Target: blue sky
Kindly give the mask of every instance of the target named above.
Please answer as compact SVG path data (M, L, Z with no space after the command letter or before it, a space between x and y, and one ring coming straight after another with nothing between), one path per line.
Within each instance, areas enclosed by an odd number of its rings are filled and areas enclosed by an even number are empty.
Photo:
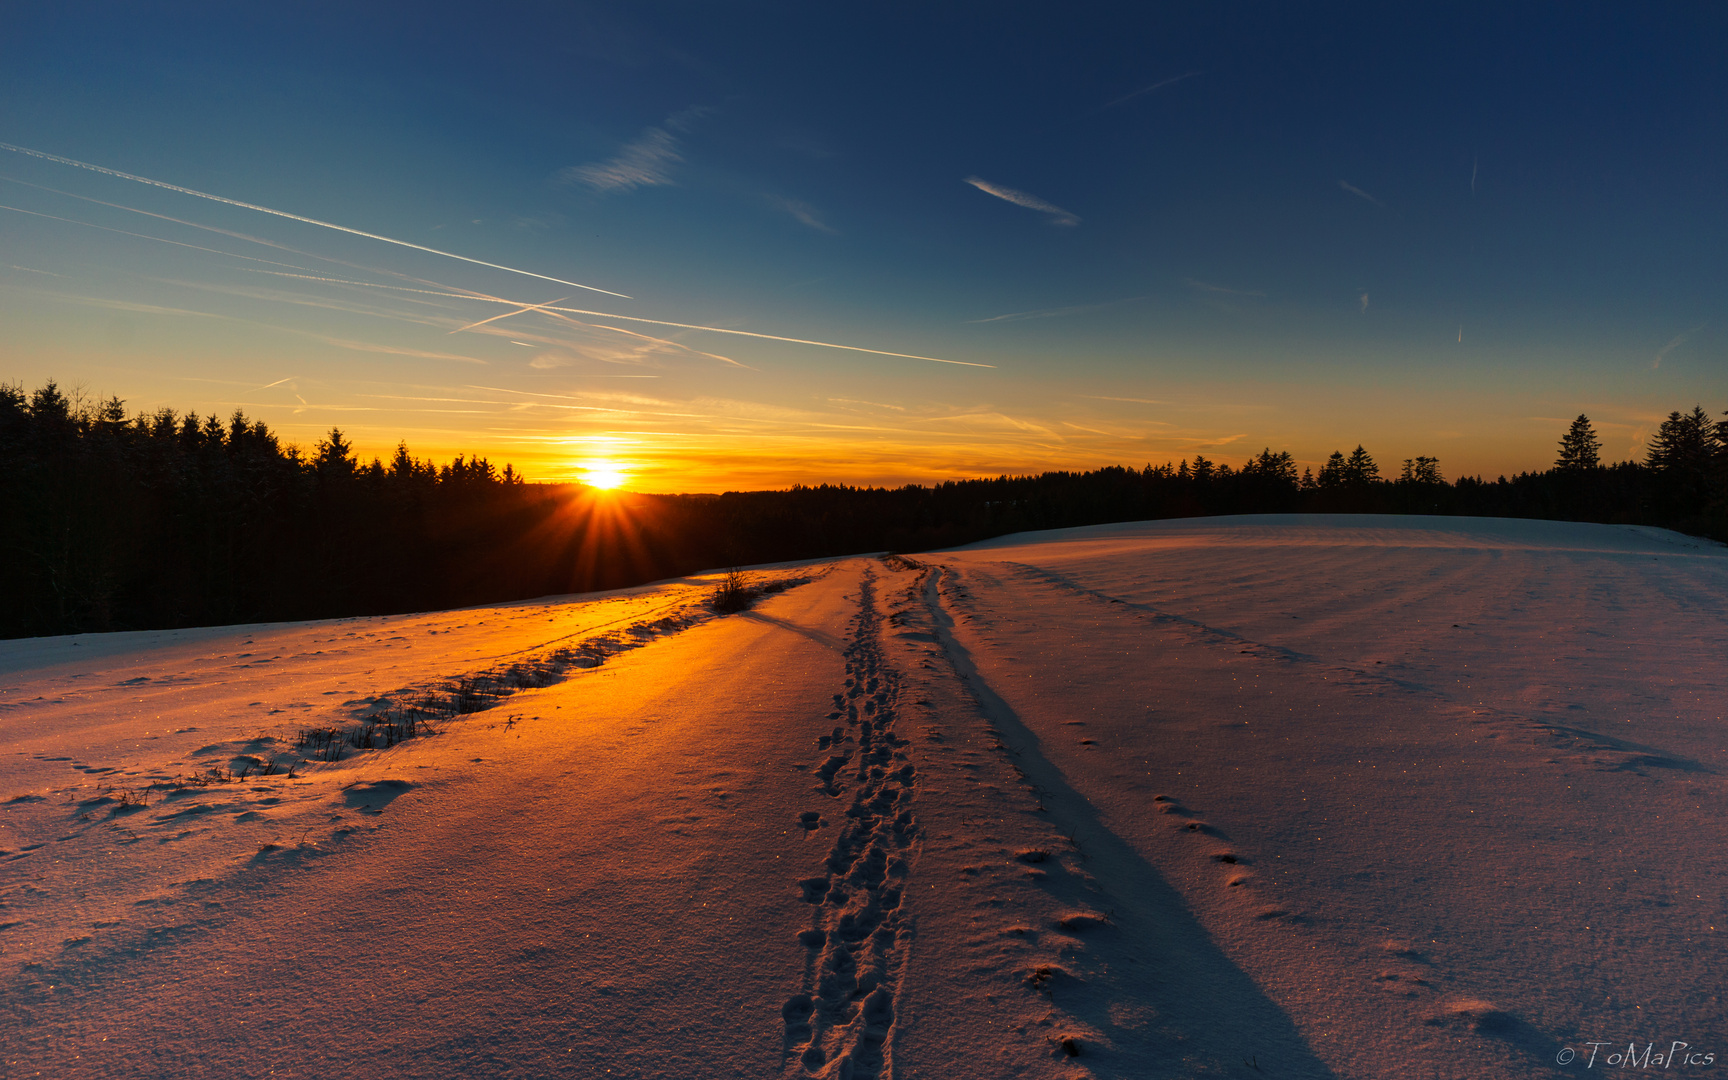
M1724 289L1728 13L1702 5L1334 6L968 6L636 5L301 5L255 13L202 5L77 5L17 12L0 46L0 142L523 271L496 269L8 151L0 160L0 376L32 386L50 376L143 409L245 410L302 443L337 424L374 453L404 438L420 453L482 452L548 479L577 475L590 460L618 460L645 490L710 490L826 480L883 483L1206 457L1235 462L1268 444L1310 463L1362 441L1383 463L1430 453L1449 476L1543 467L1572 415L1595 417L1611 456L1630 456L1669 409L1728 407ZM957 362L946 363L716 333L741 330ZM526 311L468 330L477 320L545 302L605 315Z

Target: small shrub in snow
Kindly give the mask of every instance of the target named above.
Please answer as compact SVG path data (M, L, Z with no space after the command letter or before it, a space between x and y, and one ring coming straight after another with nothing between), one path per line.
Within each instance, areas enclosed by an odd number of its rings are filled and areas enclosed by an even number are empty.
M728 573L711 599L711 606L716 610L723 613L733 613L747 609L757 594L749 585L743 573L735 569Z

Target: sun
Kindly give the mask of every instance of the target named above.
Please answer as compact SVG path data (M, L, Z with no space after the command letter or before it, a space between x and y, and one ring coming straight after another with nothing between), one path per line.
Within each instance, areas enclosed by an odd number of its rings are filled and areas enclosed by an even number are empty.
M596 489L607 490L619 488L629 476L618 463L606 460L598 460L585 463L582 479L585 484Z

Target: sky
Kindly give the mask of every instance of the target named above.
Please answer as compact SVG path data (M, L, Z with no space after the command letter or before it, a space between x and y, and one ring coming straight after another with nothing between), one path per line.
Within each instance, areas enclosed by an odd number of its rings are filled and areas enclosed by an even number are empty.
M338 426L365 456L479 454L540 480L573 480L610 467L640 491L714 491L835 482L883 485L1193 459L1238 463L1267 446L1309 465L1362 443L1389 473L1406 457L1436 456L1446 477L1546 468L1570 419L1589 414L1611 460L1635 457L1670 410L1728 409L1728 64L1728 9L1713 5L829 5L625 4L15 4L0 47L0 380L122 398L131 412L244 413L305 447Z

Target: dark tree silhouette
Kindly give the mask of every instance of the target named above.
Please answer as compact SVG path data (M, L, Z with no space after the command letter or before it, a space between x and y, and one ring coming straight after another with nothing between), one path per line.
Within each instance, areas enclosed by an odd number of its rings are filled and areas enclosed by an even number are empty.
M1587 415L1580 414L1573 422L1559 443L1560 451L1555 468L1564 472L1576 472L1600 468L1599 452L1602 444L1595 433Z
M1436 485L1443 484L1444 480L1439 468L1438 459L1434 457L1418 456L1413 459L1405 459L1399 482L1405 484Z
M1344 479L1347 484L1355 486L1365 486L1379 480L1379 468L1360 443L1346 459L1343 466Z
M581 486L526 483L513 467L468 454L442 465L416 459L404 443L386 461L359 462L348 439L335 428L308 455L237 411L227 421L164 410L127 418L122 401L88 399L49 383L33 393L0 384L0 637L427 610L629 585L708 568L889 550L916 552L1024 530L1198 515L1278 512L1467 514L1657 524L1728 540L1728 419L1713 422L1702 409L1672 414L1652 441L1648 461L1445 482L1434 457L1409 458L1397 483L1385 483L1364 447L1338 453L1299 480L1291 454L1266 448L1238 466L1208 461L978 479L892 489L824 486L713 495L599 495Z
M1341 451L1334 451L1322 466L1317 481L1319 487L1325 489L1337 488L1343 486L1347 481L1346 459Z
M1699 405L1689 413L1672 412L1652 438L1648 447L1646 464L1658 477L1658 512L1682 522L1700 523L1711 509L1722 449L1717 426Z

